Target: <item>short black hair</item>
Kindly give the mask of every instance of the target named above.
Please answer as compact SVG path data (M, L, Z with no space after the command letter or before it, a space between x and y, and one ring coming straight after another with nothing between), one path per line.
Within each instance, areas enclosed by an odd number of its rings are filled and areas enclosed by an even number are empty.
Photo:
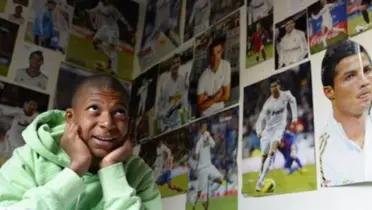
M369 55L363 46L356 42L349 40L345 40L335 45L331 46L328 48L322 61L321 73L321 77L323 86L329 86L333 87L334 85L334 79L336 74L335 69L337 65L343 58L347 57L361 53L365 53L367 56L369 61L371 62L371 59Z
M43 54L43 52L39 50L37 50L32 52L31 52L29 56L29 58L30 60L32 56L37 55L41 57L43 59L44 59Z
M176 58L180 58L181 60L181 54L177 53L173 55L172 60Z
M76 106L78 100L82 90L86 88L108 89L116 91L122 93L123 98L127 101L125 105L129 105L129 94L127 89L122 85L120 81L113 77L109 75L99 74L100 75L95 75L84 78L74 89L70 105L70 107L72 107Z
M295 25L296 23L293 17L290 17L285 20L285 24L284 25L288 24L289 22L293 22Z
M281 84L281 82L279 78L274 77L274 78L269 79L269 83L271 87L271 84L275 83L279 85Z
M52 4L56 5L58 3L54 0L48 0L47 3L48 4Z
M207 127L208 130L209 124L207 120L202 120L200 123L200 127L202 127L204 125L208 126Z
M18 5L14 8L16 9L21 8L23 11L23 7L20 5Z
M224 45L226 41L226 36L222 35L215 37L209 46L209 54L210 56L214 47L220 45L224 47Z

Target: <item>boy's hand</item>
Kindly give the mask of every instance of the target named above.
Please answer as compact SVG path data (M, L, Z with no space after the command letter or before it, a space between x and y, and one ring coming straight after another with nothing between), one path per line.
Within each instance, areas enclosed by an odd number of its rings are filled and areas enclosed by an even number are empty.
M103 168L123 161L131 155L133 147L132 148L132 143L131 139L127 138L124 141L123 145L117 148L105 156L102 160L100 164L100 168Z
M69 168L76 172L79 176L81 176L86 173L89 169L91 164L92 159L92 155L84 141L81 138L79 134L79 128L76 124L72 123L66 123L66 125L63 136L61 138L60 144L62 149L69 155L70 159L70 163Z

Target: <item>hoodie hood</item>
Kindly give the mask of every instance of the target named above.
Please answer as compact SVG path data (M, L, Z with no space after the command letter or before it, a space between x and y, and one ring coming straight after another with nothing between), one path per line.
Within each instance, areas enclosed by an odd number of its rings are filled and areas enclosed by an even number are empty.
M69 165L70 159L68 155L61 149L59 145L60 139L64 131L65 125L65 112L60 110L52 110L39 114L27 128L22 132L22 136L28 146L41 156L54 163L61 166L66 167Z

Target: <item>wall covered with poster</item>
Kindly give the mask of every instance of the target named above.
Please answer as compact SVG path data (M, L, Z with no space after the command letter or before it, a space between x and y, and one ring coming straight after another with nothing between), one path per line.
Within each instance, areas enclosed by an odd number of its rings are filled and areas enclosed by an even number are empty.
M261 210L368 209L372 177L371 157L372 144L370 110L372 95L371 31L372 2L363 0L149 0L78 0L0 0L0 165L8 158L13 150L24 143L19 133L40 113L51 108L65 109L75 86L84 78L95 73L110 74L120 79L131 95L130 108L131 124L137 143L135 150L153 170L153 177L159 187L165 209L210 210L256 209Z
M158 125L162 118L161 112L165 103L155 102L155 110L154 137L145 139L143 146L154 144L160 154L173 158L174 169L169 172L169 167L156 177L163 196L164 209L177 209L186 203L185 209L309 209L367 209L371 177L369 162L370 136L370 120L369 113L371 98L370 70L371 62L368 55L372 53L372 46L369 41L372 34L369 30L372 4L368 1L328 0L283 1L257 0L246 0L243 6L235 1L219 1L220 6L236 4L236 9L225 9L226 13L213 9L213 1L185 1L183 13L183 42L161 60L150 65L160 64L156 98L163 98L168 86L164 81L171 81L170 73L167 80L165 67L177 63L181 66L177 72L188 72L177 75L187 75L179 99L187 92L187 100L181 103L175 126ZM230 99L224 103L224 108L204 114L201 94L203 72L214 69L213 39L219 35L234 37L238 44L225 42L222 48L223 52L218 66L224 66L224 60L229 62L230 68L224 67L223 73L232 72L229 87ZM227 146L222 151L219 141L231 142L233 124L228 130L213 128L215 116L239 108L237 147ZM215 143L205 140L204 148L208 155L208 169L198 168L205 156L198 153L198 139L209 139L209 135ZM238 190L233 187L235 165L231 159L237 152ZM194 49L187 58L182 57L188 45ZM178 149L171 144L172 138L181 143ZM214 73L208 76L208 84L214 84ZM159 164L151 163L155 170L159 170ZM164 182L164 175L168 174L169 182ZM234 75L234 66L238 68L239 74ZM239 23L232 21L239 14ZM218 95L218 90L215 95L210 94L208 100ZM234 87L239 89L239 93L234 93ZM188 143L183 139L188 134ZM141 155L145 154L141 144ZM240 82L236 86L236 76ZM189 153L182 152L187 147ZM212 15L216 12L224 15ZM203 179L207 174L209 179Z

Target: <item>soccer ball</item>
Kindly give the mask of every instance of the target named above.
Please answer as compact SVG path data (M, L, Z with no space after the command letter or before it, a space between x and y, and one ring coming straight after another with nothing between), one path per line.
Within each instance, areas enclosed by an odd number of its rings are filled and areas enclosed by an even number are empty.
M362 32L366 30L367 30L368 27L364 25L358 25L355 27L355 31L358 33Z
M269 178L267 178L266 180L265 178L263 185L262 192L269 193L271 193L275 191L276 185L275 181L273 179Z

